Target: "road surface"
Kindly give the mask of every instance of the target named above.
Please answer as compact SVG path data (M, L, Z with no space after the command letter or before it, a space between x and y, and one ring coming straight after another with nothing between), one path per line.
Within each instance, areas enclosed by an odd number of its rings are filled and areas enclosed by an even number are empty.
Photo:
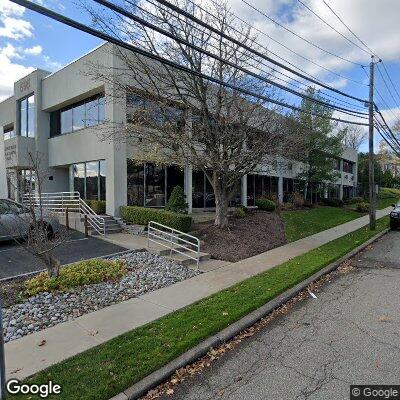
M349 399L350 384L400 384L400 232L391 232L353 259L352 264L356 267L350 272L340 275L330 283L323 286L317 294L317 299L310 298L297 304L289 314L277 318L254 336L242 342L239 346L227 353L200 374L174 387L175 394L163 398L192 400L213 399L241 400L288 399Z

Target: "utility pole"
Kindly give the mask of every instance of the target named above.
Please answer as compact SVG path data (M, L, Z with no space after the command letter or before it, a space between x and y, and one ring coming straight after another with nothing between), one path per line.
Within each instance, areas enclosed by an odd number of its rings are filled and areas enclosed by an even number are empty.
M370 71L369 94L369 201L370 205L369 212L369 224L370 230L375 230L376 226L376 190L375 186L374 165L374 99L374 56L371 56Z
M5 391L6 384L5 359L5 355L3 331L3 326L2 309L3 303L2 305L2 300L0 297L0 400L5 400L6 398L6 389Z

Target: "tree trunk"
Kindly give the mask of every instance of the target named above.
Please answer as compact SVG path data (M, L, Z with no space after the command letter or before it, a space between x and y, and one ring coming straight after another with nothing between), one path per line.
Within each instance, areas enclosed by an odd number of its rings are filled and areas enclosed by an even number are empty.
M226 189L222 179L218 176L215 173L213 177L214 183L214 189L216 208L216 213L214 225L220 228L224 228L228 226L228 215L229 197Z
M216 196L216 211L215 222L214 224L220 228L225 228L228 224L228 200L222 196Z
M51 254L48 253L46 254L39 255L39 256L45 265L49 276L51 278L58 278L60 269L60 263L58 259L56 258Z

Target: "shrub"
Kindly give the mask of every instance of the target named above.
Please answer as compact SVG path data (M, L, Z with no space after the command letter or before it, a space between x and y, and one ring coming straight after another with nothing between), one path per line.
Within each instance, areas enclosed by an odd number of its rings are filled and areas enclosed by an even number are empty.
M96 214L104 215L106 212L106 201L102 200L86 200L86 202L93 210Z
M185 201L185 197L183 188L180 186L175 186L172 191L169 199L165 208L165 210L173 212L182 213L187 213L188 204Z
M276 208L276 204L274 201L267 199L257 199L255 203L258 208L258 209L266 211L274 211Z
M303 197L300 193L296 192L294 192L292 196L293 198L293 203L295 207L303 207L305 202Z
M246 212L244 207L236 207L234 211L234 217L240 219L240 218L244 218L246 216Z
M307 200L303 202L303 206L307 208L313 208L314 206L314 204Z
M364 199L361 197L355 197L347 199L343 202L346 204L355 204L364 202Z
M128 222L135 224L142 225L147 225L151 221L157 222L170 227L184 232L188 232L191 230L192 222L192 218L188 215L162 210L142 207L134 206L122 206L120 209L122 218Z
M93 284L111 280L119 279L127 273L127 269L124 263L119 260L115 261L100 259L82 261L60 269L59 277L51 279L45 271L25 282L25 291L28 296L32 296L41 292L62 291L72 288L89 284Z
M334 207L341 207L345 204L344 203L342 200L338 199L330 199L324 198L320 200L324 205Z
M360 212L365 213L369 212L369 203L365 202L361 202L356 205L356 211Z

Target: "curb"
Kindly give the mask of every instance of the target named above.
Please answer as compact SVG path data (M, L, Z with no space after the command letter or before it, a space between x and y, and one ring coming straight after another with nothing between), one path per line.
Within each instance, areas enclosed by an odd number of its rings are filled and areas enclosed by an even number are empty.
M286 291L256 310L230 325L218 333L208 338L159 369L149 375L114 397L109 400L135 400L146 394L148 391L167 380L176 370L194 362L201 357L207 354L211 347L215 347L231 339L245 329L253 325L305 289L313 282L317 280L324 275L338 268L338 266L348 259L353 257L374 242L386 234L390 229L386 229L381 232L351 251L341 258L325 267L313 275Z

